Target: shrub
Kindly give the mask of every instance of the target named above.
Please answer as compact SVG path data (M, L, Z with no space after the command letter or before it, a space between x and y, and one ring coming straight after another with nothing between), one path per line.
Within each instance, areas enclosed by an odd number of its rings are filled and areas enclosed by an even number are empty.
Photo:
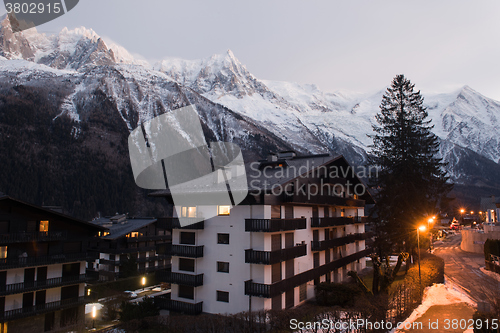
M316 296L316 300L319 305L331 306L335 306L335 305L344 307L347 306L354 306L354 301L357 296L363 295L363 292L360 287L355 284L348 284L334 283L324 282L319 284L315 288Z

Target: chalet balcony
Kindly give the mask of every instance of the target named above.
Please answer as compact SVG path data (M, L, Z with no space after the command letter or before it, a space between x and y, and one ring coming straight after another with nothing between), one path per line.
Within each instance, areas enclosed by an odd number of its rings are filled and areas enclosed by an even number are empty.
M307 254L307 245L303 244L288 248L278 250L274 251L258 251L251 249L245 250L245 263L261 264L268 265L277 263L285 261L304 256Z
M83 283L87 282L89 280L85 274L80 275L52 278L40 281L26 282L5 285L0 287L0 296L11 294L22 293L44 289L53 288L68 285Z
M174 272L162 271L158 271L156 275L157 279L163 282L190 286L194 287L203 286L203 274L194 275L182 273Z
M157 240L171 241L171 235L145 235L147 236L130 237L126 237L127 242L133 242L152 241L159 241Z
M195 221L199 219L194 219L193 217L193 223L189 224L186 226L181 226L178 218L162 218L158 219L159 226L160 226L166 229L183 229L196 230L200 230L204 229L204 221L198 222L194 222ZM184 218L188 220L190 219L188 218Z
M306 218L296 218L294 219L245 219L245 231L250 232L271 232L288 231L306 229Z
M50 265L58 263L62 263L82 261L86 261L86 253L76 253L74 254L60 254L47 256L31 257L20 257L8 258L0 259L0 269L16 268L21 267L39 266Z
M366 249L356 253L339 259L309 270L272 284L268 284L256 283L251 280L245 281L245 295L256 296L258 297L271 298L281 294L298 286L313 280L334 270L342 267L350 263L360 259L368 255L372 252L372 249Z
M354 224L356 220L352 217L324 217L320 218L314 217L312 218L311 219L311 227L313 228L324 227L329 227L345 225Z
M154 299L154 304L159 308L168 310L176 312L182 312L182 313L194 315L202 313L203 307L203 302L195 303L191 303L173 300L164 296L155 296Z
M51 231L49 232L17 233L0 234L0 244L8 244L15 243L32 242L55 241L67 239L67 231Z
M167 247L167 254L172 256L176 256L194 258L199 258L203 257L204 250L204 246L185 245L171 244L171 245Z
M47 303L34 306L16 309L3 312L0 312L0 321L7 321L33 316L64 309L86 304L89 298L83 297L77 297L79 298L74 298Z
M335 195L328 195L328 191L325 187L324 192L325 194L321 195L303 194L296 194L288 195L285 190L281 198L283 202L299 204L327 205L341 206L354 207L365 207L365 201L363 200L355 199L351 197L343 197Z
M333 248L355 242L357 240L365 239L364 238L363 234L352 234L343 237L335 238L327 240L319 241L311 241L311 250L314 251L322 251L328 249Z

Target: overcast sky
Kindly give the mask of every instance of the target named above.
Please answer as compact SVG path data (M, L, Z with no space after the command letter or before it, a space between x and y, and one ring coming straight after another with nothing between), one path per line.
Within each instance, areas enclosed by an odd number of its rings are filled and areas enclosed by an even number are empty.
M239 60L259 79L275 80L317 84L324 91L349 90L363 92L370 92L382 89L389 84L395 75L403 73L423 92L448 92L467 84L484 95L500 100L500 0L474 1L467 0L413 1L293 1L289 0L245 1L198 1L186 0L178 1L154 0L140 1L118 0L80 0L80 4L64 16L37 28L41 32L54 33L66 26L70 29L81 26L93 29L98 34L123 46L133 54L139 54L151 62L170 57L193 59L203 58L231 49Z

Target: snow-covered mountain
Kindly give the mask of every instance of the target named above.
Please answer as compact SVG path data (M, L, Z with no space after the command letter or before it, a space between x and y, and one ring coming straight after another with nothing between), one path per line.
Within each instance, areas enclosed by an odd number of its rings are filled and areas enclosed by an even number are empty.
M289 148L302 152L331 152L343 155L355 164L364 164L371 140L367 135L372 132L372 125L385 88L375 94L347 93L342 92L330 93L321 91L317 86L293 83L261 80L252 75L231 51L200 60L167 59L152 66L137 61L124 49L116 45L108 45L92 30L81 28L69 31L65 29L57 35L49 36L37 33L35 29L13 34L4 19L0 28L0 83L14 85L47 86L48 82L59 82L53 87L66 91L59 107L59 116L66 114L81 124L86 122L92 111L96 94L102 94L117 112L111 116L120 118L129 130L159 114L189 104L194 104L198 107L204 128L210 137L238 142L245 151L259 150L258 155L269 149ZM454 180L459 183L488 184L493 176L500 173L500 138L497 133L500 126L500 103L484 96L466 86L457 91L443 94L425 95L425 103L435 126L434 130L441 140L441 154L449 164L448 169ZM75 128L75 134L81 129Z

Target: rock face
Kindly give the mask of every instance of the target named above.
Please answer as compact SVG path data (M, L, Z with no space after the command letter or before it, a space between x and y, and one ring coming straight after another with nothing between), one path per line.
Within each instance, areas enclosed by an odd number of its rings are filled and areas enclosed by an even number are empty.
M82 147L119 164L106 163L111 169L122 168L131 177L126 150L126 138L129 132L143 122L163 113L191 104L196 105L207 140L235 141L242 148L246 157L256 159L276 150L295 150L301 153L325 153L342 154L354 165L365 165L371 142L369 137L383 92L372 94L325 93L314 85L258 80L238 60L231 51L202 60L169 59L152 66L135 59L124 49L116 45L107 45L93 30L82 28L73 30L63 29L59 34L52 36L36 33L36 28L13 34L5 17L0 26L0 137L7 141L6 133L26 132L33 135L23 141L23 146L31 146L30 151L48 144L43 140L43 131L50 133L62 123L72 140L73 150ZM489 189L500 186L500 138L496 132L500 124L500 103L484 96L467 86L453 93L424 96L429 115L433 120L434 130L441 140L440 154L448 164L447 169L453 180L460 184L479 186ZM49 122L39 122L37 126L25 120L13 122L12 108L24 110L20 96L29 100L46 99L47 108L41 108L35 116L48 116ZM12 194L13 184L0 184L0 190ZM49 144L62 149L65 144L56 141ZM34 198L39 201L46 200L43 193ZM33 126L41 128L42 132L33 131ZM62 166L54 172L66 172ZM80 197L75 202L86 200Z

